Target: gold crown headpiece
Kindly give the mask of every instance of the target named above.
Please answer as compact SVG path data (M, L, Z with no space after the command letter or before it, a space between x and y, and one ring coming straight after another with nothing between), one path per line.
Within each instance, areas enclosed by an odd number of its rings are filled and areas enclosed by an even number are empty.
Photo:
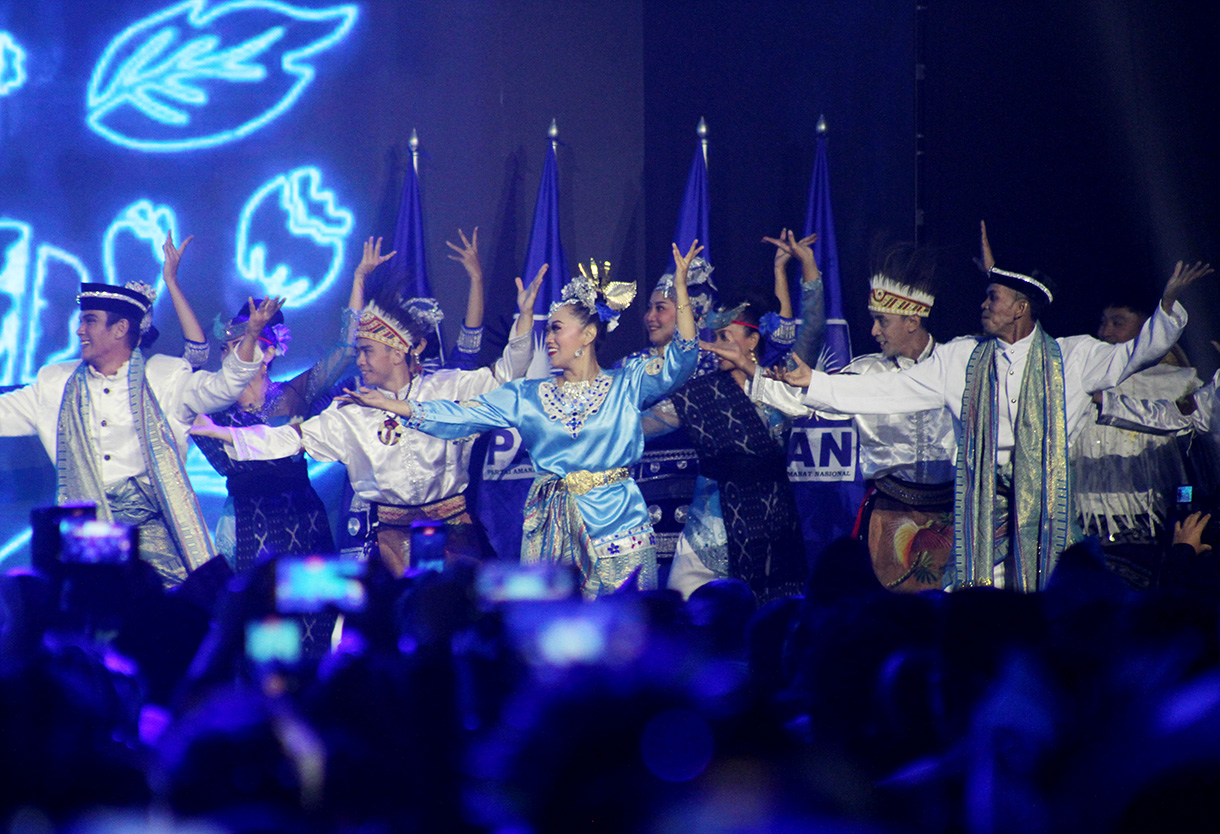
M550 313L567 304L578 304L605 323L608 332L616 328L620 314L634 301L637 290L636 282L616 281L611 279L611 264L604 260L600 266L591 258L588 271L583 264L578 264L579 275L573 277L562 290L560 300L552 304Z

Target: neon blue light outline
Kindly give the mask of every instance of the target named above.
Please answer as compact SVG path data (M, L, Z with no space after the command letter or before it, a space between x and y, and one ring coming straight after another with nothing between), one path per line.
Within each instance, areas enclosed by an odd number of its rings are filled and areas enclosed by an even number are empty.
M42 290L45 286L48 269L48 263L54 260L66 264L77 272L80 283L88 282L90 278L89 271L79 258L59 248L43 244L38 249L35 283L35 291L31 300L29 321L35 323L41 320L40 312L49 305L44 299ZM69 320L68 345L61 350L53 353L44 360L42 364L50 364L74 358L78 355L80 346L75 334L79 318L79 310L74 310ZM23 382L31 382L35 380L38 369L33 364L37 348L43 334L39 327L35 337L33 324L31 330L31 337L27 342L25 360L23 364Z
M0 548L0 568L2 568L4 562L12 556L23 546L28 544L32 537L32 531L27 529L11 539Z
M15 305L0 324L0 384L25 384L35 380L38 369L34 364L43 334L41 312L49 306L43 294L50 264L56 262L65 264L74 270L82 282L90 281L89 270L80 259L65 250L46 244L37 246L32 275L30 270L33 229L30 224L6 218L0 218L0 229L15 229L21 237L4 252L4 263L0 270L0 290L13 297ZM49 364L76 357L79 347L70 334L68 346L50 355L40 364ZM76 310L69 327L69 334L75 333ZM20 338L23 332L25 337L23 343Z
M27 78L25 67L26 52L13 38L9 32L0 31L0 98L7 95L23 86Z
M11 385L17 382L16 370L21 354L21 338L25 322L23 315L26 299L31 294L27 291L26 282L29 272L31 244L33 232L31 224L0 217L0 229L16 231L17 239L0 254L0 290L12 298L12 307L0 322L0 384ZM38 330L38 321L30 321L30 330Z
M207 0L188 0L131 25L109 43L90 78L87 96L88 126L100 135L117 144L137 150L153 152L177 152L212 147L234 141L255 132L287 111L315 78L316 70L303 60L329 49L346 38L359 15L357 5L344 5L320 10L302 9L274 0L233 0L205 11ZM167 27L154 35L118 68L117 77L100 90L108 66L122 47L145 31L186 13L189 24L197 30L228 14L251 9L266 10L299 20L324 21L339 19L343 21L331 34L301 48L283 53L280 64L283 71L298 78L282 99L262 115L230 130L192 139L144 140L124 136L101 123L105 116L124 104L130 104L149 118L162 124L185 125L191 120L189 114L152 97L153 92L184 104L206 105L208 94L190 83L191 73L187 71L170 73L165 81L148 91L138 86L140 70L177 39L178 29ZM210 77L238 83L258 82L267 76L265 66L245 62L259 55L283 36L284 27L275 27L258 36L208 58L215 67L202 60L220 41L214 34L194 38L167 59L195 70L194 77ZM117 93L111 92L122 81Z
M354 216L347 209L337 206L334 192L320 186L321 172L316 166L304 166L273 178L258 189L243 207L239 217L235 262L242 277L263 287L267 294L283 295L287 298L286 307L293 308L308 304L327 290L337 278L342 267L346 240L354 227ZM279 205L288 216L287 228L295 237L307 237L320 246L330 246L333 252L330 266L324 277L310 290L308 276L294 277L289 274L289 266L279 263L271 274L267 275L267 246L262 242L250 242L249 230L254 213L273 192L278 192ZM333 218L334 225L309 215L309 202L302 198L302 186L307 179L309 201L321 203L328 218Z
M115 240L123 230L130 230L137 237L147 241L159 267L164 264L164 254L162 247L168 233L172 232L176 243L181 246L175 212L168 205L157 206L147 199L141 199L126 207L107 228L103 238L103 269L106 283L117 285L127 282L121 280L115 262ZM159 274L154 284L159 296L165 285Z

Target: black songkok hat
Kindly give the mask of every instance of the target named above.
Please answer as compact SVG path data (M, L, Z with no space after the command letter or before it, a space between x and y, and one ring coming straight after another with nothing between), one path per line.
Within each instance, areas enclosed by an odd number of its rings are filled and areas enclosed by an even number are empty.
M81 311L98 310L117 313L122 316L142 321L152 308L155 296L151 297L145 292L130 286L120 286L101 283L82 283L80 292L77 298Z
M992 267L987 273L990 282L1003 285L1029 296L1039 298L1045 307L1053 302L1056 286L1049 276L1036 270L1029 275Z

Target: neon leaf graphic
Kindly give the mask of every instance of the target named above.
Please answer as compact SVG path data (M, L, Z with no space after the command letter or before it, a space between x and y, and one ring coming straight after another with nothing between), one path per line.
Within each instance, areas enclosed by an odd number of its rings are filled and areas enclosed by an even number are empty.
M208 0L187 0L141 20L126 29L107 46L90 79L87 97L88 127L112 142L141 151L176 152L220 145L250 135L289 110L317 74L309 59L345 40L359 13L353 4L321 9L304 9L274 0L232 0L208 8Z

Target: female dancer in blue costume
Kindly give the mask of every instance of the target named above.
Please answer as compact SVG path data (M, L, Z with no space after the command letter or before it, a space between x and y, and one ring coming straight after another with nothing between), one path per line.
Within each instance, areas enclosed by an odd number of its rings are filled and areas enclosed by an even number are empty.
M347 392L348 401L409 417L407 425L438 437L455 438L495 428L517 428L539 472L526 503L521 559L526 563L546 561L574 564L580 570L583 594L589 598L610 593L635 578L640 588L657 587L655 545L647 507L627 468L643 454L642 409L681 386L693 373L699 352L686 284L689 263L700 250L696 241L684 257L674 245L675 269L674 285L679 331L664 357L640 358L619 369L604 370L597 360L596 343L603 330L611 329L636 292L634 284L610 281L608 273L600 278L597 269L573 278L551 311L545 343L552 367L563 374L551 379L514 380L489 393L464 401L396 401L367 388Z

